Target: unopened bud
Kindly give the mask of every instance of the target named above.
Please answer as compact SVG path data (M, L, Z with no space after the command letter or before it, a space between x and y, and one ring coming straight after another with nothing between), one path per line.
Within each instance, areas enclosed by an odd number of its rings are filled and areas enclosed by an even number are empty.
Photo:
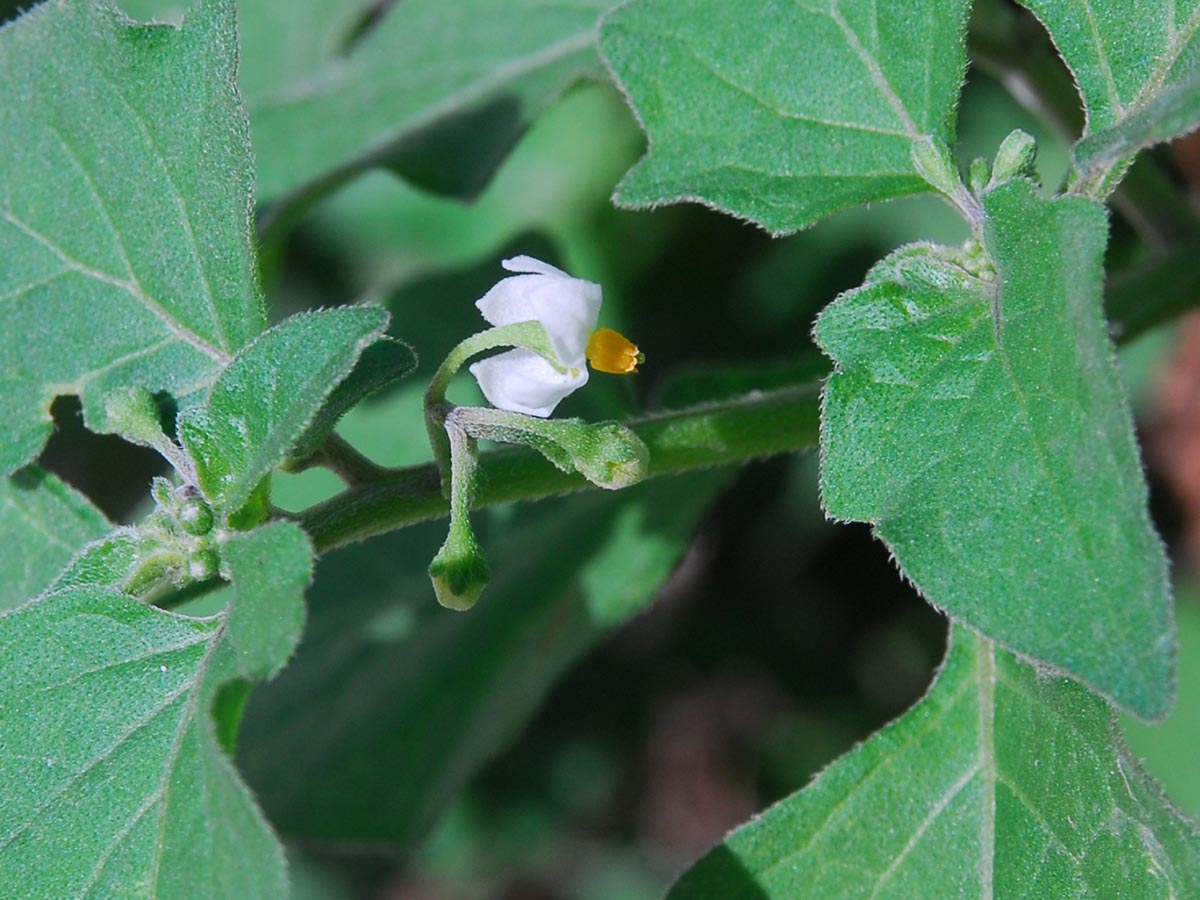
M939 192L949 197L957 196L961 188L961 182L959 174L949 150L943 142L935 138L926 137L914 141L911 146L910 153L914 166L923 179Z
M968 182L971 190L977 194L981 193L988 187L991 177L991 167L985 158L977 157L972 160L968 169Z
M429 566L429 573L438 603L445 608L463 612L473 607L486 587L490 578L488 566L473 539L456 540L452 532Z
M997 152L993 167L991 183L997 185L1021 176L1035 178L1036 143L1034 138L1020 129L1014 129L1003 140Z
M604 489L615 490L636 484L645 478L649 462L649 451L645 444L630 428L614 423L603 423L587 427L588 442L580 442L571 448L575 467L589 482Z

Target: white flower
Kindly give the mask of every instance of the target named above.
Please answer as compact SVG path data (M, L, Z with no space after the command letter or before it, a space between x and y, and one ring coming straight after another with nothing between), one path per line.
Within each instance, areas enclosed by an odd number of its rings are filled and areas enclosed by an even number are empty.
M537 320L544 327L559 368L534 351L520 347L474 363L469 367L488 401L497 408L540 417L549 417L559 402L588 381L587 359L600 371L633 371L637 362L621 362L616 369L592 351L600 345L607 355L616 333L606 329L595 330L603 295L599 284L573 277L550 265L525 255L502 261L503 268L519 274L500 280L476 305L492 327ZM630 361L637 357L637 348L618 336ZM597 335L606 335L602 342L592 340Z

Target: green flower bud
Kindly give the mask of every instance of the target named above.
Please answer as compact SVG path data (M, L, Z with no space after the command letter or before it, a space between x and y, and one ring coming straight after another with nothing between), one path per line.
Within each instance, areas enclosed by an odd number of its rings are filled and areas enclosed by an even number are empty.
M167 583L173 584L177 574L183 566L185 561L183 556L175 552L165 550L156 552L138 561L126 584L126 590L129 594L140 597L154 594Z
M188 561L187 574L193 581L203 581L217 576L219 572L220 560L216 552L208 547L195 552Z
M1020 129L1014 129L1003 140L998 150L993 167L992 184L998 185L1017 177L1025 177L1036 178L1035 162L1036 158L1036 143L1034 138Z
M448 609L464 611L473 607L491 579L489 569L471 533L456 535L454 528L428 568L438 603Z
M211 507L201 498L197 496L191 496L182 501L177 516L178 521L183 530L191 535L198 536L206 535L211 532L214 522L214 517Z
M587 445L573 447L573 461L578 471L591 483L604 489L615 490L630 486L643 480L647 473L649 461L649 451L645 444L630 428L614 423L602 423L587 428L590 440Z
M937 191L949 197L957 196L961 188L960 176L949 150L944 143L937 139L923 138L912 142L910 153L914 166L923 179Z
M977 194L981 193L988 187L991 177L991 169L987 160L983 158L974 158L969 165L968 174L968 182L971 190Z

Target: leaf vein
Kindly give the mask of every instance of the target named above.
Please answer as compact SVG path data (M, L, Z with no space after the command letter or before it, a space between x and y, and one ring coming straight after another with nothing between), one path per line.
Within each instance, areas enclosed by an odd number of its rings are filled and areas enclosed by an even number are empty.
M185 199L176 183L164 156L147 122L140 112L126 97L122 89L97 66L97 71L107 84L114 95L132 116L152 151L168 187L174 194L191 256L203 287L202 295L218 337L223 355L228 359L229 340L225 332L225 324L216 307L214 294L198 246Z
M911 117L904 103L896 93L879 64L878 60L863 46L858 36L842 15L835 0L831 5L827 13L842 32L845 39L855 54L866 69L877 89L893 109L901 121L908 136L914 140L918 139L924 135Z
M124 280L75 259L50 239L16 216L8 209L2 209L0 215L8 222L55 255L66 269L125 291L152 313L159 322L181 340L191 345L212 359L223 364L229 362L231 358L225 351L213 345L180 323L155 299L145 292L136 280Z
M734 81L731 77L717 69L714 64L701 55L698 49L680 35L672 33L668 34L661 35L672 40L686 50L696 63L720 81L761 107L783 118L788 120L902 138L910 137L906 132L862 123L847 122L819 117L786 110L774 104L757 94L751 89Z

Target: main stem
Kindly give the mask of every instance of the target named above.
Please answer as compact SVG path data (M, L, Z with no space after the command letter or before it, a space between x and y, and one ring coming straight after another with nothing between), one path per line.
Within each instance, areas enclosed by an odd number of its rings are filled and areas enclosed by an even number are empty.
M743 461L814 447L818 441L818 384L814 383L652 416L627 424L648 445L650 456L648 478ZM375 481L354 487L298 516L320 552L448 514L449 503L442 493L437 466L431 463L393 470ZM581 475L562 473L535 452L521 448L506 448L481 454L476 508L521 499L536 499L591 487Z

